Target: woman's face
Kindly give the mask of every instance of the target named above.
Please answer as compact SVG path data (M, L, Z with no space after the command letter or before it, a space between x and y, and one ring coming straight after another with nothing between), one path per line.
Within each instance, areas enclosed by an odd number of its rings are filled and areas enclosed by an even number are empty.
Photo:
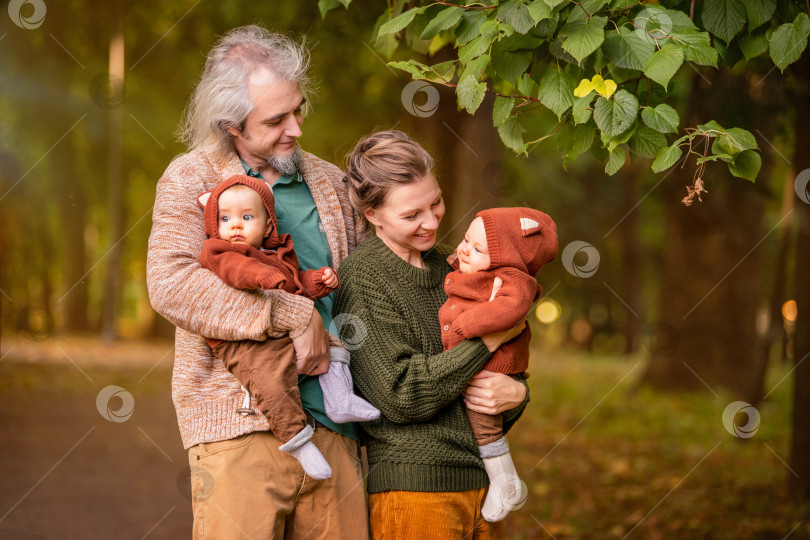
M389 190L382 205L364 212L367 219L374 225L377 236L393 251L404 260L410 262L421 261L421 252L432 248L436 241L436 231L445 212L445 207L440 189L432 174L428 174L417 181L409 184L397 185Z

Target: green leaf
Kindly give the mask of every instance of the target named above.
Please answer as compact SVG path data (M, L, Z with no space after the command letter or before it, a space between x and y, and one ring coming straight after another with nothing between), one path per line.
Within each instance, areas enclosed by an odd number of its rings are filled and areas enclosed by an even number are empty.
M744 4L747 14L749 32L767 22L771 19L775 11L777 3L776 0L745 0Z
M710 35L706 32L687 32L679 33L673 32L673 37L682 47L685 61L691 61L701 65L717 67L718 53L716 49L711 45L711 40Z
M699 124L697 127L698 133L703 134L709 134L710 137L715 137L727 132L724 128L715 121L711 120L705 124Z
M518 79L527 69L531 63L533 53L528 51L502 52L493 48L492 53L492 64L497 74L507 81L511 83L515 84Z
M515 116L510 116L505 122L498 127L498 132L501 139L507 147L519 154L521 153L525 153L525 145L522 134L526 131Z
M741 30L747 19L746 9L742 0L705 0L702 13L702 20L706 29L727 43Z
M322 19L324 19L327 13L333 9L337 8L341 4L336 0L319 0L318 5L319 10L321 14Z
M481 79L490 62L490 55L484 54L471 61L464 66L459 79L466 78L469 74L477 80Z
M466 64L475 58L479 56L488 50L492 39L488 36L483 36L483 35L474 39L464 46L459 49L458 58L463 64Z
M714 162L720 160L729 163L733 163L733 156L726 154L712 154L707 156L701 157L696 160L696 166L706 162L710 161Z
M549 6L549 7L553 9L555 8L559 5L563 3L567 3L569 0L544 0Z
M474 114L483 100L486 88L486 82L479 83L475 77L471 75L467 75L461 80L456 89L457 96L459 105L465 109L470 114Z
M404 71L411 74L413 78L420 79L425 77L425 73L428 69L428 67L421 63L414 60L410 60L406 61L388 62L387 66Z
M682 149L678 146L670 146L668 147L664 147L659 150L652 165L653 172L657 173L668 169L678 162L682 155Z
M551 7L543 0L534 0L532 4L528 7L529 14L535 23L539 22L545 19L551 18L553 11Z
M584 21L588 19L598 11L603 5L607 3L606 0L577 0L577 6L572 6L568 16L567 21L571 22L578 21Z
M676 132L680 121L678 113L674 108L667 104L660 104L655 107L647 107L642 110L641 115L643 122L651 128L661 133Z
M567 170L567 166L572 162L580 155L588 151L592 145L595 135L595 131L592 127L584 126L573 126L566 124L555 137L556 139L558 151L564 156L562 163L563 169Z
M583 124L588 122L592 115L593 111L591 107L592 102L597 95L593 92L592 92L585 96L575 100L572 107L572 114L575 124Z
M583 21L566 22L560 31L559 34L564 40L561 46L579 62L595 51L603 42L605 38L605 33L604 28L607 21L607 17L592 17Z
M728 165L730 171L732 175L754 182L761 168L761 159L758 153L751 150L746 150L735 157L734 162Z
M745 58L748 61L763 54L768 50L769 42L765 32L757 32L757 33L739 38L738 41L739 46Z
M751 150L758 149L758 145L754 136L746 130L741 128L730 128L725 133L718 135L712 146L712 153L717 154L726 154L735 155L747 150Z
M783 24L776 29L771 36L770 41L770 54L772 59L782 72L789 65L799 59L804 50L807 48L808 36L810 33L810 19L805 13L800 13L792 23Z
M637 156L645 158L655 158L660 150L667 145L667 140L664 135L646 126L642 126L635 131L629 143L632 150Z
M669 81L675 74L683 63L684 57L683 51L681 47L673 43L669 43L661 49L653 54L648 61L644 73L652 80L660 84L666 89Z
M549 67L544 75L539 84L538 97L542 104L550 109L561 119L562 115L574 102L573 91L577 83L562 71L559 71L553 67Z
M605 173L611 176L620 170L626 161L626 154L623 147L620 146L610 151L605 168Z
M456 62L451 60L430 66L431 71L425 74L427 79L438 82L446 82L452 80L455 74L456 66Z
M486 14L479 11L471 11L464 11L461 22L455 31L458 45L461 46L465 45L475 38L485 35L481 30L482 26L487 20ZM494 29L489 35L490 37L496 33Z
M421 34L420 39L426 40L431 39L440 32L448 29L456 25L461 20L464 10L459 7L447 7L432 19Z
M498 7L496 18L511 25L519 34L525 34L534 27L535 21L530 14L529 9L521 0L507 0Z
M416 15L421 13L425 10L422 8L413 8L395 17L381 26L378 32L378 37L391 33L399 32L411 23Z
M650 57L655 52L655 47L653 43L626 27L623 26L619 28L619 34L611 30L605 32L605 38L602 49L607 57L615 66L643 71Z
M493 125L497 127L503 124L510 117L514 104L514 98L506 98L499 96L494 99L493 114Z
M549 52L556 58L564 61L570 64L579 66L579 62L572 56L563 48L561 40L558 38L549 43Z
M608 138L613 138L624 132L632 126L635 120L638 109L638 102L635 96L624 90L618 90L612 99L606 99L600 96L597 100L594 110L594 119L601 132Z
M602 133L600 138L604 146L608 152L612 152L616 147L629 141L633 135L638 124L635 121L632 126L621 134L611 138L607 137Z
M538 85L531 77L528 73L524 73L518 80L517 85L518 92L523 96L536 96L538 89Z

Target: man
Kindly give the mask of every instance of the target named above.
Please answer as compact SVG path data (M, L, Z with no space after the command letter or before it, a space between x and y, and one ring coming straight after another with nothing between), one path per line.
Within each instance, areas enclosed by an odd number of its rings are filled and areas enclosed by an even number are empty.
M305 49L289 39L254 25L229 31L211 50L201 79L189 103L181 133L190 151L171 163L158 183L147 263L147 282L153 308L177 326L172 392L184 447L188 450L191 467L195 538L367 538L367 514L356 431L352 424L335 424L325 415L321 391L316 376L299 376L302 403L315 430L313 440L334 470L330 479L318 481L306 476L295 458L282 451L255 403L207 345L204 337L225 340L262 340L287 334L293 339L299 374L318 375L328 368L327 328L331 323L331 296L314 302L279 290L243 291L229 287L198 263L206 233L197 197L236 173L264 179L273 186L280 233L291 233L301 268L337 267L359 241L361 217L351 210L340 169L301 150L297 143L306 107L308 54Z

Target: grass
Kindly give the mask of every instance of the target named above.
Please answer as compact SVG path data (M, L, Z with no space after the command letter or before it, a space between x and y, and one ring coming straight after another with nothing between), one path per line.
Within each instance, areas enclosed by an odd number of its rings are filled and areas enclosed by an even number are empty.
M660 393L637 385L645 363L641 358L593 357L584 354L548 352L530 368L531 404L508 438L519 472L530 490L527 504L507 518L508 537L518 539L551 538L603 539L618 538L736 539L808 538L808 509L791 503L787 491L789 445L792 380L785 377L788 366L773 367L765 388L773 389L768 400L757 407L761 417L758 432L747 440L730 435L722 423L723 410L736 399L718 389L679 394Z

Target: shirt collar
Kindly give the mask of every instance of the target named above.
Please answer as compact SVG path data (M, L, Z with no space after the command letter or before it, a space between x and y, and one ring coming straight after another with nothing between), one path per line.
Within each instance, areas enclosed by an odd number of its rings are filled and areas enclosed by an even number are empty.
M283 175L276 181L277 183L288 184L294 181L303 182L303 179L300 172L296 171L293 175ZM240 160L247 175L255 178L264 179L260 172L254 170L250 167L240 157Z

